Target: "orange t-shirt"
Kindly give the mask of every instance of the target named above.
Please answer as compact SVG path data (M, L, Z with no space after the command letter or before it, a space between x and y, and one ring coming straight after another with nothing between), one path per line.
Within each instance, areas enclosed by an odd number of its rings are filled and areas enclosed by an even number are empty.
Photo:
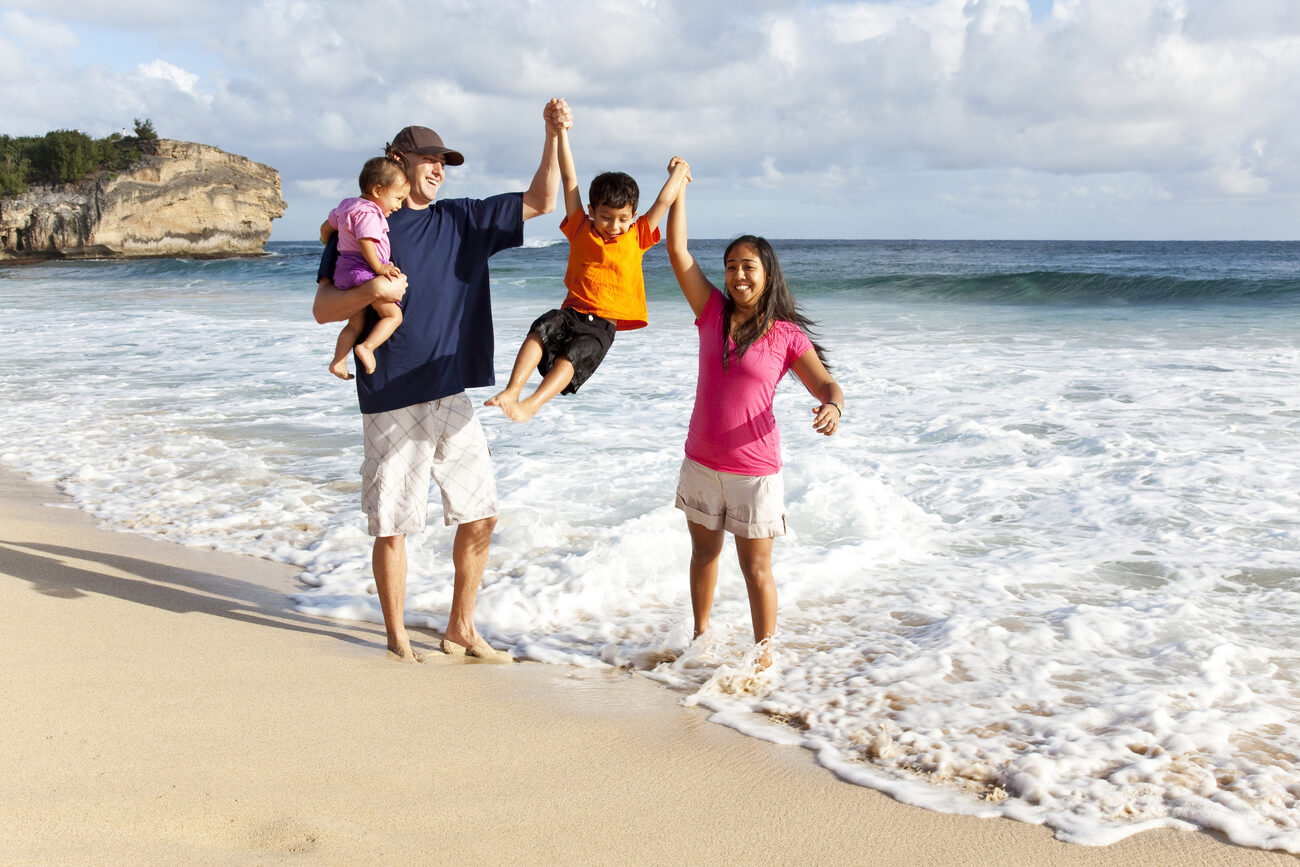
M570 248L565 280L568 293L562 306L583 313L589 313L614 321L617 330L629 330L646 327L648 316L642 267L643 253L660 240L659 228L650 229L645 217L639 218L630 230L609 243L595 230L588 214L583 213L567 216L559 227L569 240Z

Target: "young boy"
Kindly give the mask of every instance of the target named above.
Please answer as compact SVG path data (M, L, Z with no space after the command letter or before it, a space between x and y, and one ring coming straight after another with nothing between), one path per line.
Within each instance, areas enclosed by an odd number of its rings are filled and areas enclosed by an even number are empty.
M561 308L548 311L536 320L519 351L507 387L484 404L498 407L514 422L528 421L544 403L559 393L574 394L602 362L618 330L630 330L647 326L647 311L641 262L645 251L660 240L659 225L686 180L688 169L684 162L670 168L670 176L647 213L637 219L638 186L631 177L618 171L600 174L590 183L588 212L584 212L565 123L557 126L559 162L567 214L560 227L571 243L565 282L568 292ZM520 395L534 366L544 378L532 395L521 400Z

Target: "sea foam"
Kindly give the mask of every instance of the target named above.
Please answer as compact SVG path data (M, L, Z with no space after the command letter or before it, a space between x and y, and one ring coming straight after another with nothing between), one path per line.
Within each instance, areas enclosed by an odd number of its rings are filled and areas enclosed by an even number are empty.
M1119 255L1110 247L787 243L777 246L847 395L843 432L827 439L809 428L811 399L792 377L779 387L776 408L785 446L788 534L774 546L781 615L772 670L754 674L747 597L730 545L724 556L709 642L691 642L686 524L671 502L695 386L695 329L661 257L648 261L651 328L619 335L607 361L578 397L556 399L526 426L480 409L494 455L502 511L477 609L480 629L493 641L539 663L632 667L744 733L810 749L841 778L929 808L1046 823L1061 839L1100 845L1153 826L1213 828L1239 843L1300 853L1300 654L1293 646L1300 615L1300 399L1294 387L1300 306L1272 290L1267 303L1250 303L1251 286L1272 285L1290 248L1220 258L1236 289L1197 290L1185 282L1214 268L1217 247L1198 248L1199 265L1149 249ZM300 611L380 622L359 500L360 435L354 392L325 372L336 330L309 322L315 247L301 244L253 262L79 263L5 271L1 402L7 421L0 462L54 483L112 526L294 563L303 569ZM530 321L562 298L563 245L511 252L494 260L498 368L503 376ZM410 538L409 625L442 630L451 598L449 539L434 495L428 532ZM1075 287L1025 289L1066 272L1181 281L1180 297L1132 303ZM704 244L700 259L712 274L719 246Z

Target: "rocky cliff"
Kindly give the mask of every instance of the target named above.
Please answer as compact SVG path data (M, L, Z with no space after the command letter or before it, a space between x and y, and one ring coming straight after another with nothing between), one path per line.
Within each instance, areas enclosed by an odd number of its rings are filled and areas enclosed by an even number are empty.
M260 254L270 234L271 220L284 214L279 173L272 168L207 145L161 139L141 142L143 157L127 169L116 173L104 172L77 183L47 186L33 185L22 195L0 200L0 261L66 258L194 257L207 258Z

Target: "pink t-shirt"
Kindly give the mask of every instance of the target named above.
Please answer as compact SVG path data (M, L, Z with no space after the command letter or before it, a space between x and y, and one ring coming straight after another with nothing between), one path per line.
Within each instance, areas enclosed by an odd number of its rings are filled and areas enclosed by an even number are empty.
M389 227L382 210L378 204L363 198L350 198L342 201L328 216L328 222L339 232L338 249L340 253L360 253L359 238L369 238L375 242L380 261L386 263L390 261L391 250L388 237Z
M798 359L813 348L810 340L793 322L776 321L765 335L753 344L739 361L730 356L725 372L722 365L722 325L723 295L714 291L696 323L699 334L699 368L695 402L685 447L687 458L717 471L748 475L772 475L781 469L780 437L772 407L776 385ZM728 350L734 353L734 343L727 337Z

